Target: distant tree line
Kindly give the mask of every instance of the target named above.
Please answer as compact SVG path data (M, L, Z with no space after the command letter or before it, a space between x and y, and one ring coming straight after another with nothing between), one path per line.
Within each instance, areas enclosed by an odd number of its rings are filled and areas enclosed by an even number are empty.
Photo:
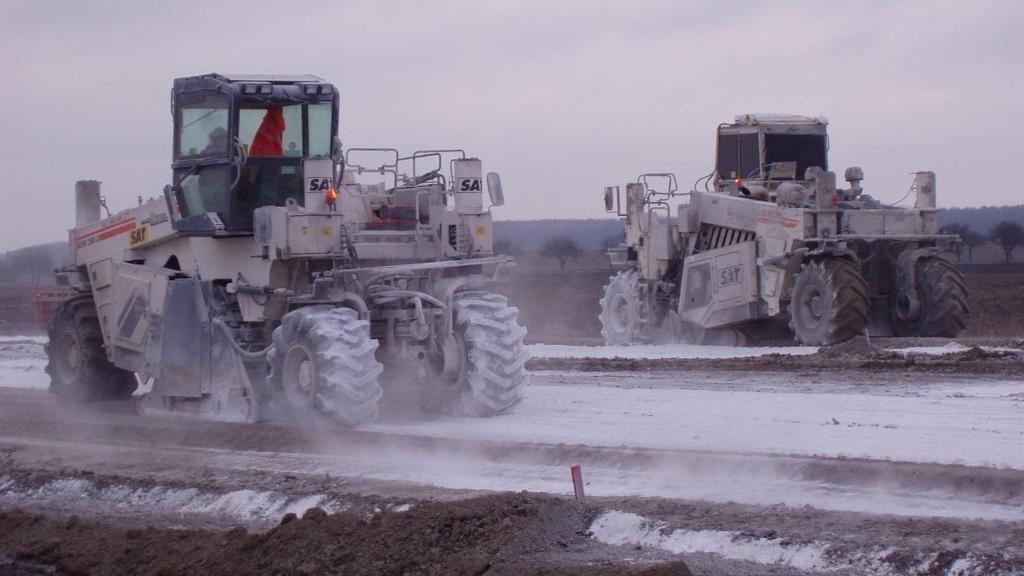
M1024 226L1014 221L1007 220L995 224L986 236L961 223L946 224L940 228L940 233L960 235L961 242L957 246L957 258L961 260L964 249L968 250L968 261L973 261L973 249L990 241L1002 248L1007 263L1012 262L1015 249L1024 243Z
M36 245L10 251L0 255L0 284L18 284L31 285L37 287L41 285L52 284L52 273L54 268L66 265L69 259L67 253L68 249L66 243L58 242L54 243Z
M1008 221L1024 225L1024 204L1007 206L989 206L966 208L941 208L938 213L940 225L960 224L984 236L988 236L998 224Z
M496 249L500 246L512 253L533 252L542 251L545 241L555 236L570 237L580 250L592 250L604 248L612 237L618 245L624 238L624 226L621 220L610 218L608 219L566 220L551 219L520 221L499 221L494 223L495 245Z

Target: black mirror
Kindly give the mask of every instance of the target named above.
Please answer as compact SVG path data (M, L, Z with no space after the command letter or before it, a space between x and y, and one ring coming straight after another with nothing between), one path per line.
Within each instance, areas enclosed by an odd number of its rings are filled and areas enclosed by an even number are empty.
M494 172L488 173L486 178L489 195L492 206L502 206L504 203L503 191L499 174Z

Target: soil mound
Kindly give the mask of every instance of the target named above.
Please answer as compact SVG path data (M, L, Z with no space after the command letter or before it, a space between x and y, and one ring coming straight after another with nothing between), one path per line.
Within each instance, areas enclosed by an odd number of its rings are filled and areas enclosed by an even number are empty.
M817 354L823 358L836 359L886 359L899 357L899 355L893 352L874 345L864 336L860 335L844 342L822 347Z
M382 512L368 518L351 513L327 514L315 509L300 516L288 515L279 526L265 533L251 534L240 528L221 533L197 530L127 529L83 522L75 517L61 522L20 512L0 513L0 573L34 573L49 566L64 574L202 574L206 575L263 574L508 574L689 575L689 570L680 562L636 564L617 560L587 535L588 516L582 504L553 497L521 493L496 495L453 502L425 502L405 512Z
M1004 360L1019 360L1024 358L1024 354L1018 350L995 350L987 349L977 346L971 346L970 348L952 354L957 360L964 361Z

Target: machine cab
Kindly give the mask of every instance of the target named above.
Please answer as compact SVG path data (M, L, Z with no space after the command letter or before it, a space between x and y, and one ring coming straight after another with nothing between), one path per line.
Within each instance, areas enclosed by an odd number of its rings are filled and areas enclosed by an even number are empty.
M828 170L827 119L803 116L775 114L747 114L737 116L734 123L719 125L716 161L716 189L720 191L735 190L749 181L772 189L783 181L807 181L806 172L808 168L817 167L823 170Z
M174 80L172 93L172 112L174 119L172 183L165 191L175 231L193 235L235 235L253 233L253 209L267 205L283 206L291 199L300 205L304 204L303 161L309 158L333 158L340 152L336 137L338 126L338 95L334 86L315 76L229 75L210 74Z

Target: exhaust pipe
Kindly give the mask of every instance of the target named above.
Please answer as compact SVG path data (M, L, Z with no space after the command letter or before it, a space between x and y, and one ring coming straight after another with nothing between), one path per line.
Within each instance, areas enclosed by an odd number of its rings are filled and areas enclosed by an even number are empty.
M100 181L94 180L78 180L75 185L76 211L76 227L78 227L95 222L101 219L101 211L102 201L100 191Z

